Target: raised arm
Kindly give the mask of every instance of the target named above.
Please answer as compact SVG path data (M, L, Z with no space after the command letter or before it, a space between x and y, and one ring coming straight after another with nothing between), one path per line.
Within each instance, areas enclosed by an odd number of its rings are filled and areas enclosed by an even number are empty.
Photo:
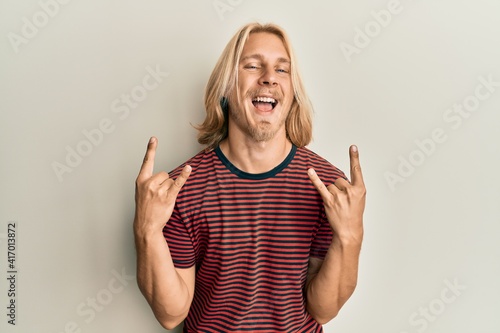
M164 238L162 233L165 222L169 220L172 213L177 195L191 173L191 167L186 166L176 180L170 179L167 173L163 172L153 175L155 153L158 141L155 137L150 139L142 166L136 181L136 190L135 195L136 209L134 223L134 233L137 256L137 282L141 291L151 307L155 316L162 326L167 329L172 329L182 322L187 315L193 298L195 277L195 268L183 269L175 269L168 245Z
M353 292L357 283L359 257L363 236L363 214L365 206L366 191L359 162L359 154L356 146L350 146L350 164L351 184L344 179L340 178L333 184L326 187L312 168L308 170L309 177L320 194L323 200L326 214L333 232L333 239L324 261L316 258L310 258L308 277L306 285L306 306L308 311L320 324L324 324L334 318Z

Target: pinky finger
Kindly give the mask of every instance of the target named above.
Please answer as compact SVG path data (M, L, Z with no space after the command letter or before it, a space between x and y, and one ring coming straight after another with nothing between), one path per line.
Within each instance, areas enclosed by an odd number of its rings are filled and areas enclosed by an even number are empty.
M308 168L308 175L311 181L323 199L327 199L326 198L329 194L329 192L327 188L321 180L317 174L314 169L310 168L309 170Z
M176 196L177 194L186 182L191 172L191 166L187 165L183 168L183 169L181 173L175 180L171 189L173 189L175 193Z

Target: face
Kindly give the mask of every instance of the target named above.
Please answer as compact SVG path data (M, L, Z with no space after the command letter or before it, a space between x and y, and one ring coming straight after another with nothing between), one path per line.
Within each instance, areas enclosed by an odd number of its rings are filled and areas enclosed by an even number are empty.
M263 32L250 34L241 55L238 71L238 82L229 99L229 120L233 130L237 130L256 141L269 141L278 134L286 137L285 122L293 101L293 91L291 81L290 69L291 65L289 56L280 38L273 34ZM236 88L239 94L239 101L236 92Z

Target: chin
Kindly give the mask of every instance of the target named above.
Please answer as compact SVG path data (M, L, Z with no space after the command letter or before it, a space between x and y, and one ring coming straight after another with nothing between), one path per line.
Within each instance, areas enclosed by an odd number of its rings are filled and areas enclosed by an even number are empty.
M257 127L250 128L249 131L250 136L256 141L259 142L264 142L269 141L275 137L278 131L272 128L272 125L268 122L261 122L261 123L257 125Z

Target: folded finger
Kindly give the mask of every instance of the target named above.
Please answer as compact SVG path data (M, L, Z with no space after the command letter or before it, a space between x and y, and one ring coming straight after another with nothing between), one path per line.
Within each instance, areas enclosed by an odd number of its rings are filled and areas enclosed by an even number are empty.
M334 182L335 187L342 191L345 191L349 185L350 187L351 185L348 181L341 177L340 177Z

